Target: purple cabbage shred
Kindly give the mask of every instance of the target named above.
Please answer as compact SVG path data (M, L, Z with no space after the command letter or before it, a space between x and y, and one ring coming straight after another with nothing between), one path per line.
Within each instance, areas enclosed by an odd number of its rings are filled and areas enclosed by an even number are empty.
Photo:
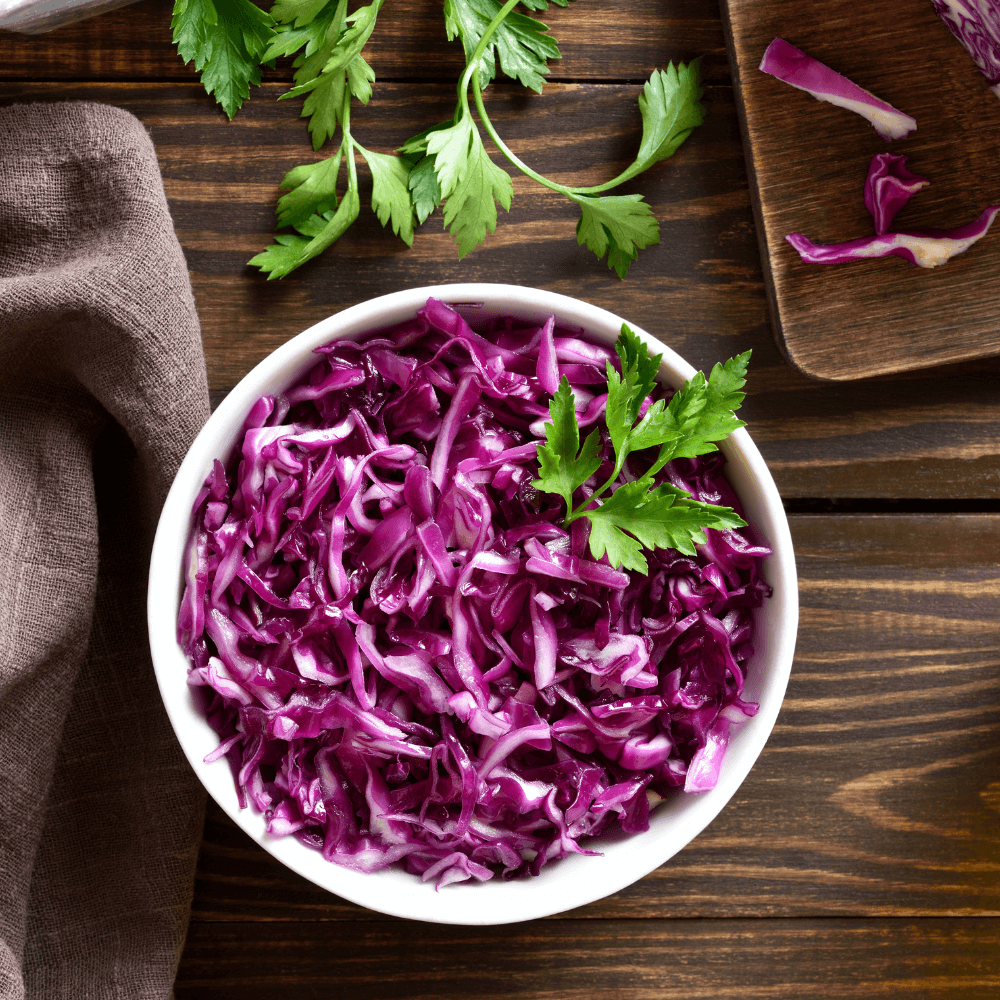
M935 10L953 34L962 44L988 82L991 90L1000 98L1000 4L995 0L932 0Z
M194 505L178 634L220 745L207 759L228 759L241 801L264 813L270 833L295 836L333 862L366 873L397 864L439 887L455 882L536 875L548 861L588 851L585 841L613 827L632 833L647 829L650 806L678 789L699 793L715 786L731 728L758 710L742 696L753 636L752 614L770 594L760 569L767 552L748 531L712 531L693 559L665 549L649 553L649 576L620 571L590 558L585 519L563 530L560 498L535 492L536 448L551 394L565 374L573 385L580 425L603 424L605 364L617 356L550 319L541 326L500 318L475 331L455 310L432 298L415 318L356 343L339 340L320 348L312 370L286 393L260 398L247 416L240 442L226 465L217 461ZM718 453L673 462L658 475L699 499L740 509ZM581 495L611 474L614 451L602 430L604 464ZM637 477L653 456L630 456L622 477Z
M905 137L917 128L915 119L897 109L808 54L780 38L775 38L766 49L759 66L759 70L811 95L816 99L856 113L869 121L881 137L888 142Z
M865 205L873 219L875 235L835 244L817 244L799 232L786 235L787 241L806 263L835 264L888 256L898 256L915 266L931 268L944 264L954 256L966 251L988 231L1000 210L1000 206L989 206L974 221L954 229L890 230L896 215L915 193L928 186L929 181L914 174L905 167L906 155L876 154L870 165L864 191Z
M905 165L907 159L905 155L882 153L875 155L871 162L864 192L864 203L873 218L876 235L882 235L889 231L895 217L913 195L929 185L929 181L911 172Z

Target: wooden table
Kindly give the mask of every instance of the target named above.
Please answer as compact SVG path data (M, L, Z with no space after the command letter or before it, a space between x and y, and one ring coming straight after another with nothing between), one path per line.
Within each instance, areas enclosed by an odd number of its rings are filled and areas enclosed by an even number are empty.
M662 245L644 252L624 284L575 244L573 206L517 177L513 209L486 244L462 262L434 216L406 251L367 212L333 250L281 283L267 283L244 262L270 240L277 181L292 165L314 159L294 103L274 101L286 87L287 68L271 72L233 123L228 123L171 49L168 0L147 1L38 38L0 36L0 101L74 99L105 101L134 111L152 133L201 316L213 400L217 402L251 366L289 336L350 304L394 289L455 280L500 280L566 292L613 309L658 335L699 368L748 347L754 351L745 416L786 501L799 560L802 612L796 663L777 728L752 773L717 821L667 865L617 895L555 918L499 928L457 929L386 919L333 897L282 868L210 805L201 849L192 919L177 982L177 998L534 998L603 1000L806 997L988 998L1000 993L1000 360L990 360L859 383L812 383L785 364L772 342L719 11L711 0L585 0L547 15L565 54L540 98L503 83L490 89L488 103L509 143L540 170L560 178L605 179L629 160L640 136L635 97L652 68L703 54L709 110L705 123L675 157L638 181L662 224ZM382 13L370 59L379 77L371 105L354 116L357 135L370 148L388 151L418 128L450 115L459 63L433 0L393 0Z

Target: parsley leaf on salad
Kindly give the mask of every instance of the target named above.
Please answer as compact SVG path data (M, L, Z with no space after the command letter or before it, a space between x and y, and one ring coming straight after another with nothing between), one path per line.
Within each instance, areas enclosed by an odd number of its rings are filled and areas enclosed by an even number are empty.
M592 431L580 449L579 429L575 413L573 393L568 378L564 375L550 405L551 422L545 425L547 444L538 446L539 478L531 483L535 489L560 495L566 502L568 511L572 509L573 494L597 471L600 465L598 454L600 443L599 430Z
M591 524L590 551L598 560L606 553L612 566L620 566L646 574L649 568L641 549L671 548L686 555L695 555L695 544L705 544L704 528L722 529L742 527L746 523L730 508L698 501L683 491L666 484L651 490L652 480L647 478L622 485L596 509L586 511Z
M592 431L581 449L572 389L565 375L549 406L550 420L544 426L547 442L538 446L539 477L531 483L536 490L561 495L567 506L566 526L584 516L590 523L589 549L596 560L606 555L612 567L648 572L643 549L668 548L693 556L696 544L705 543L705 528L722 530L746 525L732 508L698 501L682 490L665 483L656 484L654 477L672 458L691 458L717 450L717 443L744 424L733 412L742 402L749 351L714 367L707 381L699 371L665 404L662 399L652 403L640 420L639 415L656 382L661 356L650 356L644 342L624 323L615 347L621 364L621 373L608 361L605 424L615 455L615 466L607 482L589 492L575 508L573 496L600 469L600 431ZM660 445L660 450L651 464L636 478L619 484L609 496L602 495L619 481L629 455Z

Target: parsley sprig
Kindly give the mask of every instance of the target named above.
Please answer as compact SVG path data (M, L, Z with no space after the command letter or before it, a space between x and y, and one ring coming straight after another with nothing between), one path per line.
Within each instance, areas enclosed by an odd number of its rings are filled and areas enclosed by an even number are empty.
M637 159L618 176L602 184L586 187L565 185L545 177L523 162L505 143L489 117L481 90L491 77L493 61L485 59L496 47L503 71L540 92L548 68L541 54L552 55L540 45L547 29L543 23L512 13L519 0L510 0L501 7L492 0L450 0L497 10L472 51L467 50L467 65L458 85L458 104L453 121L413 138L399 151L415 159L410 171L410 188L425 190L431 159L438 183L437 199L445 202L445 221L457 243L462 258L496 228L496 204L509 211L512 188L508 181L498 180L499 169L488 159L469 107L470 86L478 117L491 140L517 170L544 186L565 196L579 206L581 216L577 226L577 239L624 278L640 250L660 242L659 225L651 209L639 194L607 196L602 195L672 155L704 117L698 60L654 72L638 101L644 130ZM525 52L537 60L533 77L524 72ZM513 30L510 17L518 17L519 33ZM534 0L535 10L548 7L543 0ZM528 30L520 22L531 22Z
M745 423L734 415L743 400L749 351L713 368L708 378L697 372L667 403L660 398L639 415L654 386L662 355L649 356L646 345L624 324L615 347L622 372L608 361L605 424L616 457L608 479L574 506L574 496L601 468L601 430L592 430L581 447L573 391L564 375L549 407L550 421L545 424L546 444L538 446L539 477L531 484L538 490L562 496L568 506L564 526L584 517L590 521L589 547L596 560L606 555L611 565L644 573L649 570L642 549L671 548L689 555L695 554L695 545L705 542L704 528L727 529L746 525L731 508L694 500L689 493L666 484L655 484L655 475L674 458L691 458L718 450L716 444ZM622 484L609 496L600 500L619 479L630 454L659 449L639 478Z
M351 101L368 105L376 75L362 53L371 41L384 0L371 0L348 14L348 0L276 0L268 14L250 0L176 0L172 25L179 53L201 73L203 82L231 119L261 77L261 66L289 56L294 59L293 86L280 99L301 98L314 150L341 137L334 153L323 161L294 168L281 180L277 214L276 242L249 261L273 278L283 277L337 241L361 212L356 159L365 160L373 177L372 207L380 221L411 246L415 230L443 203L443 219L463 258L497 228L497 206L509 211L513 190L510 175L491 161L478 123L510 164L527 177L571 200L580 211L576 238L623 279L641 250L660 241L659 223L640 194L605 194L673 154L703 118L698 60L653 72L638 100L644 130L636 160L613 179L593 186L567 186L537 173L507 146L489 117L482 93L499 72L540 93L552 59L560 58L559 46L543 22L515 10L518 0L443 0L443 13L448 39L460 39L466 58L453 119L414 135L394 155L370 151L359 142L351 130ZM550 0L519 0L532 13L548 10ZM346 178L344 194L337 194L343 167ZM564 8L571 0L551 0Z

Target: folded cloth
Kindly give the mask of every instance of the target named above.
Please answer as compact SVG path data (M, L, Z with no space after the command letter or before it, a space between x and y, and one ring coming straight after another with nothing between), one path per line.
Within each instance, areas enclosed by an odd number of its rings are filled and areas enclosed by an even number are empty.
M187 924L203 811L202 795L172 733L155 685L145 627L145 592L152 533L166 490L189 443L208 415L207 384L198 322L183 253L174 234L153 145L139 121L120 109L77 102L0 108L0 502L0 958L0 997L57 1000L169 997Z

